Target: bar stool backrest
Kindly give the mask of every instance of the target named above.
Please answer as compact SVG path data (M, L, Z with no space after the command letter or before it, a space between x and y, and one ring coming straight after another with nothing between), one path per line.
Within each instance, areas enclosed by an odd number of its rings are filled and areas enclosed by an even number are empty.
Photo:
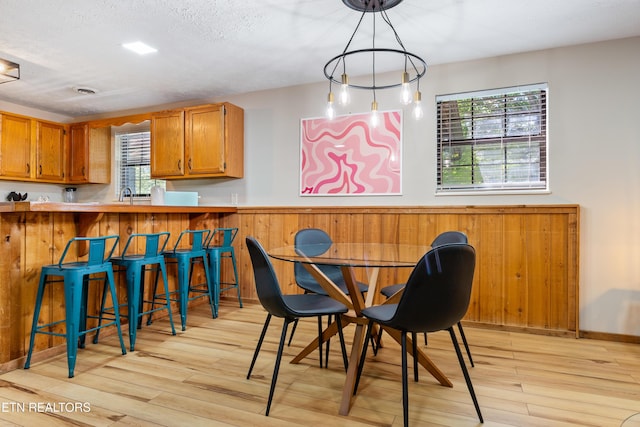
M158 256L165 250L170 234L169 232L162 232L158 233L135 233L130 235L125 246L121 256L124 257L128 254L130 248L134 250L132 245L136 240L145 239L144 257L147 258Z
M181 251L180 246L182 239L186 236L191 236L191 251L200 251L204 249L204 245L209 239L211 231L207 229L195 230L191 230L187 229L182 231L179 236L171 252Z
M231 228L216 228L211 234L206 244L207 247L231 247L235 239L238 232L238 228L233 227Z
M58 267L62 267L64 261L68 254L69 250L72 246L78 245L82 242L87 242L88 250L86 265L89 266L99 265L109 261L114 251L119 240L119 235L108 235L110 236L88 237L76 237L69 240L66 245L62 255L58 263ZM109 244L111 248L107 248Z

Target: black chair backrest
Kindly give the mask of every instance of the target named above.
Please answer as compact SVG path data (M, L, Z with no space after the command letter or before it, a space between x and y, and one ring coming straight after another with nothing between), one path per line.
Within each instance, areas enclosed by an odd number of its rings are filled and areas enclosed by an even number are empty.
M285 304L278 280L276 276L272 265L265 250L255 238L250 236L246 238L246 243L250 256L253 268L257 294L262 305L271 315L282 318L291 317L290 312Z
M432 248L433 248L447 244L462 243L466 244L468 241L467 236L463 232L457 231L447 231L440 234L435 238L431 244Z
M446 329L458 323L465 316L469 305L475 266L475 251L473 247L467 244L452 244L438 247L431 250L422 257L412 272L407 282L395 314L389 324L396 329L417 332L430 332Z
M331 237L323 230L315 228L301 229L296 234L294 240L295 247L299 249L308 256L315 256L320 255L327 251L333 243ZM297 284L304 288L306 284L312 285L317 284L316 280L301 263L294 263L294 274ZM344 279L340 267L331 265L318 265L318 268L335 283L341 283Z

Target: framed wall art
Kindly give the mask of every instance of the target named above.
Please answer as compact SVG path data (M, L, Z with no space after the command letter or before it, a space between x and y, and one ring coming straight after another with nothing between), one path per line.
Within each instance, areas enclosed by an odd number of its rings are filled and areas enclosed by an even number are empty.
M402 195L401 175L402 143L402 111L385 111L380 113L377 127L371 125L371 113L367 113L338 116L332 119L321 118L301 119L300 196L361 195Z

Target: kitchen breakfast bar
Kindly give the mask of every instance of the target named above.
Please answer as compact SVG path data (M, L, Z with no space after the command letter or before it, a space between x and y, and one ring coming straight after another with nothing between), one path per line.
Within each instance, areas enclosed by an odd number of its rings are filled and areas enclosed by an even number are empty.
M26 202L2 202L0 206L0 228L2 232L2 245L0 249L0 371L20 367L27 352L37 288L41 267L58 261L67 242L74 237L91 237L109 235L119 235L120 239L116 254L121 250L132 233L145 233L170 232L170 238L167 248L173 247L181 231L188 229L213 229L219 226L224 217L237 211L236 207L226 206L160 206L144 204L129 204ZM37 361L65 351L64 338L39 335L36 340L33 359ZM56 287L44 297L40 318L59 319L64 312L63 287ZM126 295L126 284L123 275L116 274L116 281L118 297L122 302ZM175 272L169 267L169 288L175 289ZM203 269L194 270L194 280L199 280L204 276ZM98 307L100 297L89 295L89 301ZM79 259L86 254L80 247L72 257Z

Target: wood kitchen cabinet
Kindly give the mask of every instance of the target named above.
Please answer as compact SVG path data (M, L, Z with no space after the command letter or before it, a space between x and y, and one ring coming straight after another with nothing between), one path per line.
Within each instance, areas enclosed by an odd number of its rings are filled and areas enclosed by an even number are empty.
M37 180L42 180L58 182L64 182L65 176L65 125L41 121L36 121L36 161L37 165L36 176Z
M31 176L31 167L32 163L31 156L31 135L32 131L30 118L1 112L0 129L0 176L7 179L29 179Z
M43 181L61 183L65 178L65 125L36 119L30 117L10 114L2 112L0 124L0 178L27 181Z
M110 150L111 134L111 127L105 127L93 128L87 123L79 123L70 126L68 172L68 177L67 182L76 184L89 183L101 183L106 184L110 183L111 177L111 154Z
M156 178L173 179L227 177L243 178L244 142L244 110L230 103L219 103L187 108L152 114L151 127L151 177Z
M184 110L175 110L165 112L153 113L151 117L150 140L150 151L151 173L152 178L176 178L184 176L184 160L185 156L184 145Z

